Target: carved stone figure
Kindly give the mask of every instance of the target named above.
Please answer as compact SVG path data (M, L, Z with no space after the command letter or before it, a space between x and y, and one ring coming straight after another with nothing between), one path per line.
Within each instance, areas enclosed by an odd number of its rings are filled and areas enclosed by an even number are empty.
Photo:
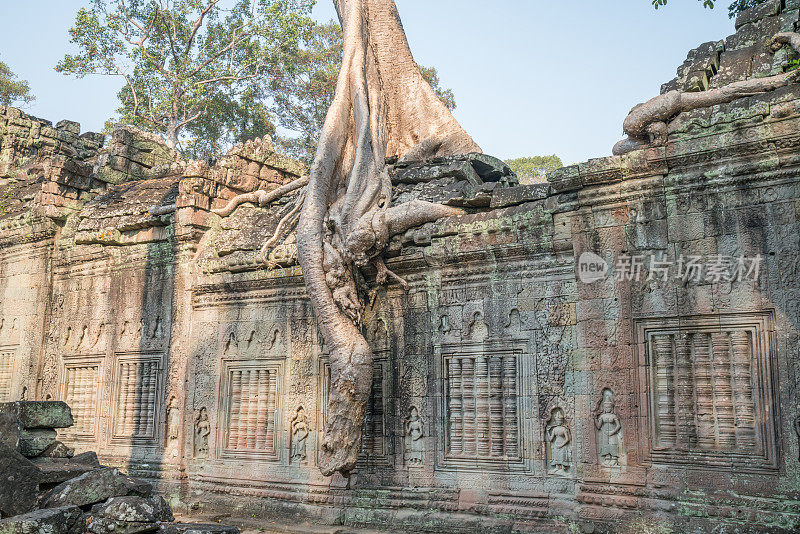
M571 433L569 429L566 425L564 413L561 408L556 407L552 411L545 434L546 443L548 455L548 474L563 476L567 475L572 465L571 450Z
M177 405L177 400L174 395L170 399L167 411L167 440L170 442L177 440L179 436L180 426L180 414Z
M300 406L297 411L291 422L291 436L290 459L290 463L299 463L306 460L307 454L307 441L310 431L307 415L305 413L304 408Z
M616 467L620 465L620 456L622 455L621 424L619 419L615 411L615 403L613 393L610 389L604 389L601 401L599 402L595 417L595 427L597 431L597 436L598 456L602 465L608 467Z
M423 462L424 444L423 440L424 434L424 425L418 410L415 406L411 406L405 425L405 452L407 465L412 466L421 466Z
M194 454L195 458L205 458L208 456L209 446L209 437L211 430L206 408L202 407L195 422L194 437Z

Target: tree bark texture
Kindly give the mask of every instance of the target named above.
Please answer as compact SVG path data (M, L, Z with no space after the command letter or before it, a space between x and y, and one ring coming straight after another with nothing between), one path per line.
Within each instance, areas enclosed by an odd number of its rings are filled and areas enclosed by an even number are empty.
M344 51L334 101L327 115L312 167L297 230L298 257L320 330L330 352L331 388L319 467L326 476L338 471L346 475L354 468L359 453L363 420L372 382L372 351L361 332L362 304L355 282L354 271L379 257L392 235L442 217L460 214L460 210L419 201L391 208L391 182L385 158L395 156L411 160L481 151L425 82L413 58L393 0L334 0L344 32Z

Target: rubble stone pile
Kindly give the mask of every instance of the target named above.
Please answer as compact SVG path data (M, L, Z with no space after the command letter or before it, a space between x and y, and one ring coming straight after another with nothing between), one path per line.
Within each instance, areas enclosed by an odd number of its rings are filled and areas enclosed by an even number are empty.
M165 534L237 534L238 528L212 524L175 523L173 513L169 505L148 482L128 476L114 468L102 466L95 452L77 453L57 439L57 429L69 428L74 422L69 405L59 401L22 401L0 404L0 534L77 534L81 533L106 534L129 534L155 532Z

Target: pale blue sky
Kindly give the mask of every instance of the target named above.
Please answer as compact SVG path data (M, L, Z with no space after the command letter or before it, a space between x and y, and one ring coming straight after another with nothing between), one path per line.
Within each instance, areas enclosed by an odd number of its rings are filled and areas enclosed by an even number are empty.
M443 83L454 90L458 106L455 115L486 152L503 158L556 153L567 163L608 155L614 143L621 137L621 123L631 106L658 94L661 83L670 80L689 49L707 41L723 38L734 31L724 2L711 12L695 0L671 0L667 7L654 11L649 0L396 0L417 62L438 68ZM70 43L67 32L78 8L88 3L80 0L0 0L0 58L30 83L38 100L26 111L54 122L66 118L80 122L85 130L99 130L117 108L116 93L123 83L117 77L92 77L78 80L61 75L52 70ZM321 21L336 17L331 0L319 0L313 15Z

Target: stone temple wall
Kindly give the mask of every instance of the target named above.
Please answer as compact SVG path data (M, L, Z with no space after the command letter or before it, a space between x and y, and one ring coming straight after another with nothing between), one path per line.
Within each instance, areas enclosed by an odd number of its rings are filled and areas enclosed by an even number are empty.
M715 523L718 532L800 526L800 468L798 440L800 389L800 85L673 118L667 144L574 165L550 173L547 184L520 186L496 161L472 156L395 169L395 203L422 197L465 207L470 214L429 224L392 239L387 264L411 284L407 294L395 284L379 292L363 326L377 356L360 466L350 479L322 477L315 465L324 426L328 381L327 353L315 325L290 235L270 254L270 270L256 256L291 207L285 199L269 207L242 206L224 220L209 212L237 193L277 187L305 171L272 151L268 140L240 146L214 164L182 161L155 138L121 129L106 146L68 122L55 127L6 107L0 118L0 307L0 400L61 398L71 405L76 423L66 441L80 450L98 450L104 461L154 479L190 509L238 511L259 516L296 514L325 521L436 531L464 528L566 531L572 524L601 531L618 518L639 526L661 523L683 533ZM758 63L763 43L775 30L795 28L797 5L772 1L740 17L736 36L692 52L673 84L696 91L781 69L792 57L786 52Z

